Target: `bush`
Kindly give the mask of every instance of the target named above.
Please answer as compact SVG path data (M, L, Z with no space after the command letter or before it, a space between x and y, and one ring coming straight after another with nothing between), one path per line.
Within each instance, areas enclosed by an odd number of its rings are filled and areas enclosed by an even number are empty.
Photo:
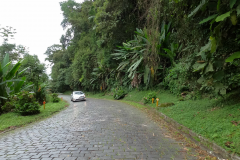
M52 102L55 103L59 102L60 101L60 97L59 99L58 94L54 93L52 95Z
M192 76L192 72L189 72L189 65L179 62L181 63L177 64L173 67L169 69L168 73L164 79L164 80L161 84L164 88L169 89L171 93L178 95L182 92L185 91L189 91L191 85L188 80L188 77L191 76ZM193 86L195 86L194 84Z
M40 109L39 111L40 106L38 102L36 100L33 93L30 93L26 91L22 91L24 92L17 93L15 97L14 95L13 101L15 104L15 111L20 113L22 115L30 115L40 113Z
M9 101L5 103L2 107L2 111L5 112L10 112L14 110L15 108L15 103L13 101Z
M124 98L124 96L128 93L122 89L117 89L115 90L114 91L114 96L113 94L114 99L118 100Z
M147 94L148 95L144 97L144 104L151 103L152 102L152 98L156 99L156 93L155 92L151 92Z

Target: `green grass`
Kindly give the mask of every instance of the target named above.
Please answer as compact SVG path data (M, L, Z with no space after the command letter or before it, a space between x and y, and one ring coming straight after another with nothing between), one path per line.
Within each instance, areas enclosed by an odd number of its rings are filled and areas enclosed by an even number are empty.
M40 120L44 118L46 118L59 111L67 107L64 106L68 105L68 103L64 101L60 101L59 103L47 103L44 111L43 106L41 106L40 111L40 113L35 115L27 116L21 116L20 114L12 112L4 114L3 113L0 117L0 131L4 131L5 130L10 128L8 127L19 127L36 121Z
M234 92L225 97L225 99L221 98L215 99L187 100L183 101L179 101L179 99L177 96L173 95L167 91L156 91L157 95L157 98L159 98L159 103L174 103L175 105L168 107L156 108L156 103L153 104L143 105L143 97L147 95L150 91L132 91L126 95L122 102L141 108L146 107L155 108L169 117L175 120L179 123L187 127L196 133L211 140L221 146L227 150L240 154L240 94ZM105 99L113 99L112 95L108 93L103 97L103 93L94 94L88 93L89 97ZM235 122L239 123L238 125L234 125L234 121Z

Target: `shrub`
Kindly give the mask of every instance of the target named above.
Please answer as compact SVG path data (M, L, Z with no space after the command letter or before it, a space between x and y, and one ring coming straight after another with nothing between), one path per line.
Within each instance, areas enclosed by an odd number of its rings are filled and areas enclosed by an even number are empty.
M185 91L189 91L191 85L189 81L188 82L188 77L193 75L191 71L189 71L189 65L184 63L179 62L181 63L177 64L173 67L171 67L167 73L166 77L165 77L163 82L161 84L164 88L169 89L171 93L178 95L182 92ZM194 84L193 86L195 86Z
M59 102L60 100L60 98L59 98L57 93L53 93L52 96L52 102L55 103Z
M2 111L5 112L10 112L14 110L15 109L15 105L14 101L9 101L5 103L2 107Z
M124 98L124 96L128 93L125 91L121 88L122 89L118 89L114 90L114 96L113 94L114 99L118 100Z
M152 102L152 98L156 99L156 93L155 92L151 92L147 94L148 95L144 97L144 104L151 103Z
M38 102L37 103L33 93L30 93L26 91L22 91L24 92L17 93L16 96L14 96L13 100L15 104L15 111L20 113L22 115L30 115L40 113L40 109L39 111L40 106Z

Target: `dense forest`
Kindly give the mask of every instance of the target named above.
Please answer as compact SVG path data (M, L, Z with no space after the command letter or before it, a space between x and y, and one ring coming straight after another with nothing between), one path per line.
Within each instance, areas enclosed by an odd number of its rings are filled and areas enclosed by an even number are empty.
M45 54L49 57L46 59L52 63L51 84L52 90L56 92L63 92L67 90L102 91L110 91L117 88L128 90L135 88L142 90L154 88L160 88L169 89L172 93L177 94L185 92L193 96L197 94L203 95L206 94L214 96L219 95L223 95L232 90L240 87L240 69L239 65L240 51L240 1L234 0L163 0L159 1L149 0L89 0L82 3L78 3L73 0L69 0L60 3L61 9L63 13L62 27L66 30L66 34L61 36L61 45L54 44L48 48Z

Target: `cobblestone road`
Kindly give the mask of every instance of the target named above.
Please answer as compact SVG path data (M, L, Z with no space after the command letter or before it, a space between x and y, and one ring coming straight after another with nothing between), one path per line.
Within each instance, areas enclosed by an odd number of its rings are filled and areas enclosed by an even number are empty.
M89 99L87 101L79 102L70 102L69 108L56 115L51 118L45 120L0 136L0 160L11 159L20 159L25 160L29 159L54 160L74 160L97 159L128 159L126 160L143 159L154 160L161 159L165 160L172 159L182 160L183 159L197 159L184 152L181 143L164 136L167 131L161 128L156 124L147 118L146 114L139 110L131 106L122 103L105 100ZM63 96L65 100L70 100L70 96Z

